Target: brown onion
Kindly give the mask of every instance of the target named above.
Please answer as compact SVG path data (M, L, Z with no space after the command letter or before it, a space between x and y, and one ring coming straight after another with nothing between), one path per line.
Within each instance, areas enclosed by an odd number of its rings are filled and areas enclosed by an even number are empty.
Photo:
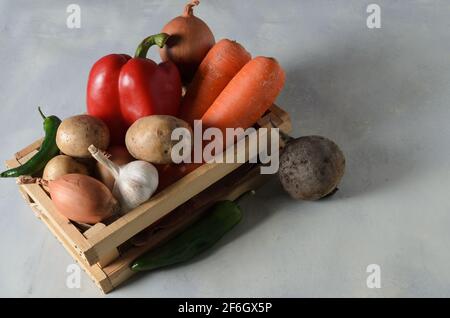
M110 190L101 182L89 176L78 174L68 174L48 182L49 191L54 205L58 212L59 212L70 220L82 223L93 224L97 223L111 216L119 210L119 205L117 201L113 196Z
M109 159L113 162L119 166L122 166L130 162L135 160L128 151L125 146L111 146L106 152L110 155ZM98 162L96 164L96 168L98 176L98 179L102 182L112 191L114 187L115 179L108 169L103 165Z
M164 47L160 49L160 56L163 61L170 60L176 64L180 72L184 84L190 83L199 65L208 52L215 43L215 39L213 34L207 24L202 20L193 15L193 7L199 5L199 0L193 0L186 5L183 14L173 19L164 26L162 32L170 35Z

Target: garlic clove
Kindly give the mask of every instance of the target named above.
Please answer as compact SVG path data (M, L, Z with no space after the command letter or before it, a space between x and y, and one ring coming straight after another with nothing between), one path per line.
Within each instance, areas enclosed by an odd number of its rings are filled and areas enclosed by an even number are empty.
M158 186L158 170L151 164L144 161L134 161L125 165L120 168L119 176L116 181L114 186L113 193L118 199L121 204L123 214L130 210L135 208L149 199L156 190Z

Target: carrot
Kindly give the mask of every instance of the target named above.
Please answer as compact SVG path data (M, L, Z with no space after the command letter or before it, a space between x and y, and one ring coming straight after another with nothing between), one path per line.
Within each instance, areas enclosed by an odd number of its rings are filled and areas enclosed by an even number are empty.
M273 103L283 87L285 82L285 73L279 64L274 58L260 57L255 58L246 64L229 83L202 117L203 127L218 127L224 134L226 128L241 128L245 129L252 126L257 122Z
M195 119L200 119L230 81L247 62L251 60L251 55L237 42L226 39L223 39L212 47L199 66L193 80L187 89L186 94L182 102L180 118L192 124Z

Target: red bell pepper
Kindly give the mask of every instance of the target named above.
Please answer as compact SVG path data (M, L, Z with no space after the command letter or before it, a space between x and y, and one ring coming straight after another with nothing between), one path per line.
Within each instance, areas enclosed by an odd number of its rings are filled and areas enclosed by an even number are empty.
M158 64L146 57L149 48L155 44L162 48L170 35L162 33L145 38L138 47L134 59L125 54L111 54L103 57L95 63L90 72L87 87L87 109L89 114L103 120L110 129L112 144L124 144L126 131L128 127L138 119L142 117L156 114L177 116L180 106L182 90L180 75L176 66L173 62L169 61Z

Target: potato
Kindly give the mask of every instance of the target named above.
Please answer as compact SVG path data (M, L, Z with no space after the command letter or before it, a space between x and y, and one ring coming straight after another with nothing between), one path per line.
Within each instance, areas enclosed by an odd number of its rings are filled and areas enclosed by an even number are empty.
M89 175L87 167L82 164L71 157L66 155L58 155L50 160L45 167L43 174L43 179L51 181L54 180L63 175L74 173Z
M90 158L91 156L87 148L92 144L101 149L107 149L109 145L110 137L109 129L104 122L90 115L78 115L76 116L70 117L62 121L57 131L56 141L57 145L62 152L67 155L78 158Z
M172 141L171 138L172 131L176 128L185 128L189 130L191 140L192 142L192 131L188 123L175 117L166 115L154 115L150 116L144 117L136 121L128 130L126 134L126 146L131 155L136 159L143 160L156 164L167 164L172 162L171 153L173 146L179 142L178 140ZM182 155L190 155L191 150L189 149L186 154Z
M120 166L124 165L134 160L134 158L132 157L124 146L113 146L107 149L106 153L110 155L109 159L113 162ZM115 179L111 173L102 163L96 162L96 170L98 178L101 181L112 191L115 183Z
M280 157L280 162L279 177L284 190L295 199L310 200L317 200L328 195L335 190L344 173L345 167L345 159L343 154L337 145L332 141L326 138L318 136L306 136L289 141Z

